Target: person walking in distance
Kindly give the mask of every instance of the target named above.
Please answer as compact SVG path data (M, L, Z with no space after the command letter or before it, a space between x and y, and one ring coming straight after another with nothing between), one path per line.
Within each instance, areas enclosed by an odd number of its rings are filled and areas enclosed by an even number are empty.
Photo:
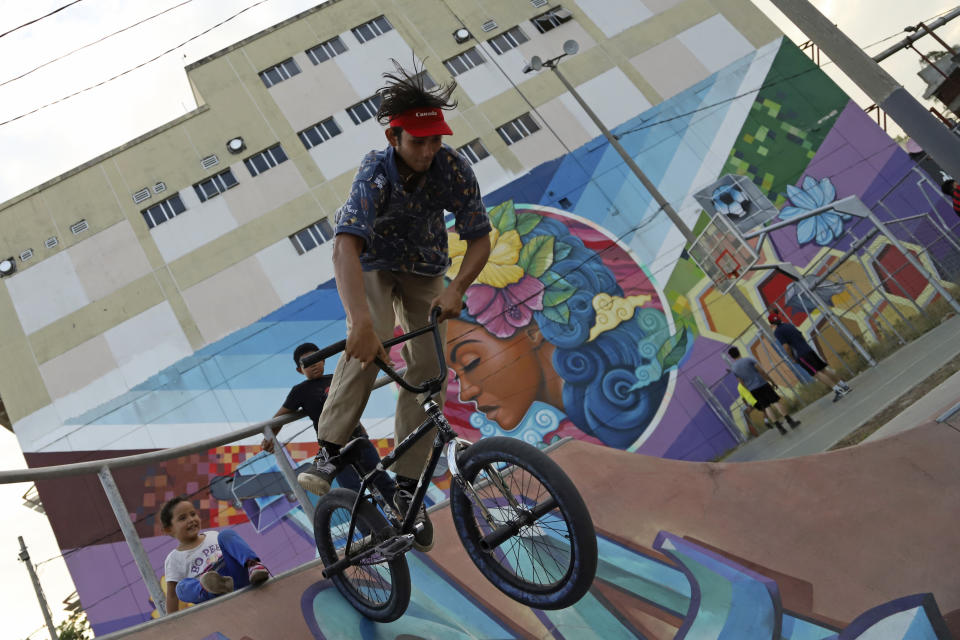
M381 343L391 337L397 323L407 332L428 323L432 309L440 307L440 340L445 343L446 319L459 317L467 288L477 277L489 259L491 226L472 167L459 153L442 142L442 136L453 134L442 113L457 106L451 98L456 83L425 89L422 74L406 72L394 59L395 73L384 73L387 83L378 92L380 103L377 119L386 125L387 148L369 152L363 159L346 202L337 210L333 258L336 286L346 313L347 331L346 346L333 375L330 391L319 422L318 438L322 446L313 471L316 478L326 478L326 489L341 464L336 456L359 421L379 372L372 360L390 361ZM398 489L393 504L405 516L434 439L427 435L408 450L392 467L396 471ZM417 384L439 372L432 335L423 335L404 343L402 354L407 366L406 379ZM395 417L395 443L399 443L427 418L413 393L399 392ZM456 276L445 286L443 277L451 263L444 211L453 213L455 230L467 246ZM420 526L413 540L416 549L426 551L433 547L433 528L423 507L414 520Z
M849 393L851 389L826 363L807 342L802 334L796 326L784 320L778 311L774 310L768 315L768 320L774 327L774 337L784 348L787 354L793 361L801 366L811 375L834 391L833 403Z
M960 216L960 185L953 179L948 176L944 173L941 185L942 192L950 199L953 209L957 216Z
M733 360L731 367L732 371L739 381L755 399L754 408L761 410L782 435L786 435L787 431L779 419L781 415L793 430L802 423L793 419L786 410L781 398L775 391L776 385L765 370L761 368L755 359L748 357L741 357L738 347L730 347L727 352Z

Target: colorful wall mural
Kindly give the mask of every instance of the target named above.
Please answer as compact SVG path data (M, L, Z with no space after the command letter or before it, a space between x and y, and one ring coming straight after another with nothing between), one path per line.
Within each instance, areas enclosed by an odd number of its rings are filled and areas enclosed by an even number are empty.
M459 432L471 439L503 433L543 446L565 436L630 452L689 461L713 460L737 445L737 433L708 405L700 389L734 387L721 353L734 340L768 364L757 330L729 297L721 296L686 254L684 239L606 141L600 137L484 197L495 225L491 263L467 294L465 313L451 325L447 350L451 376L446 413ZM614 133L691 228L699 231L707 220L693 194L727 172L747 176L780 210L777 222L853 194L887 219L925 212L948 227L955 222L945 202L914 168L912 160L789 41L779 40L753 52L687 90L619 125ZM167 448L230 431L271 417L298 378L290 357L295 346L307 340L323 346L343 338L344 316L333 282L320 282L316 289L160 372L127 393L70 419L54 441L24 455L33 467ZM160 465L117 471L117 481L155 568L160 571L173 541L162 536L155 516L164 500L181 493L193 494L208 527L233 527L254 544L273 571L287 570L315 557L309 521L288 494L242 490L244 476L276 474L276 464L259 452L259 437ZM39 482L40 492L88 616L98 634L123 628L155 615L96 478ZM879 340L883 318L915 314L937 294L882 237L872 240L870 257L845 262L839 274L872 294L843 320L863 341ZM850 248L857 221L831 212L772 232L761 248L761 262L789 261L799 269L832 265ZM376 390L362 420L383 454L392 446L394 389ZM759 313L781 297L790 281L781 274L766 271L747 274L739 286ZM309 462L317 448L311 425L301 420L280 433L294 464ZM954 250L944 242L924 253L923 229L901 239L945 282L956 275L944 269ZM790 309L792 320L819 343L831 335L819 311ZM846 310L855 296L846 284L829 301L839 311ZM442 501L448 483L441 468L427 499ZM453 272L458 268L462 242L452 234ZM224 478L235 478L232 489L225 489Z
M408 553L413 599L403 617L389 624L373 624L355 611L314 563L278 577L259 588L249 589L130 632L129 640L176 637L191 640L288 637L325 639L342 638L556 638L664 640L674 638L821 640L883 638L887 640L947 640L960 621L960 596L949 572L940 571L940 561L955 545L950 510L958 498L949 496L942 512L933 515L916 496L960 480L949 446L956 435L943 425L924 425L890 440L826 455L748 465L681 462L643 456L568 440L549 451L583 492L598 532L598 570L590 591L576 605L560 611L536 611L510 600L482 577L458 543L449 509L441 507L432 513L438 544L429 554ZM862 497L865 489L884 496L884 505L904 517L893 526L913 544L895 536L869 536L886 512ZM612 492L610 479L635 470L647 491ZM818 494L844 471L853 479L828 495ZM778 499L790 489L798 494L798 500ZM802 517L788 514L800 505L805 508ZM914 471L919 460L927 466L923 475ZM707 501L718 509L703 511L701 504Z

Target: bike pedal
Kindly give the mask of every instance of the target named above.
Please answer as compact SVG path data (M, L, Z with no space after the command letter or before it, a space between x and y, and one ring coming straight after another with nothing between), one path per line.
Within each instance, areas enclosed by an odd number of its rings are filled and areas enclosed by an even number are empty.
M388 561L408 552L413 546L413 534L407 534L394 537L380 544L375 548L375 552L383 556Z

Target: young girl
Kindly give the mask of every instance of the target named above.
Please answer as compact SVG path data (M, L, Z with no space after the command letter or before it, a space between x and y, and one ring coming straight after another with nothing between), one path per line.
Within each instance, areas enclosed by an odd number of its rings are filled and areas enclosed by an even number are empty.
M177 539L180 545L166 557L164 568L167 585L166 603L168 613L179 611L180 602L199 603L251 584L258 585L268 579L269 573L254 552L240 536L231 530L201 532L199 515L193 504L184 495L169 500L160 511L161 524L165 533Z

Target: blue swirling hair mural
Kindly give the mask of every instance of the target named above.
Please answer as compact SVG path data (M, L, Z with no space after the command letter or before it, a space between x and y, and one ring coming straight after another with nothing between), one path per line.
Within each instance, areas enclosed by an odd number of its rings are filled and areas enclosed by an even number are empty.
M473 413L468 420L485 435L503 431L541 443L578 431L609 446L625 449L648 429L663 401L669 381L667 371L678 364L687 347L686 331L672 337L658 294L641 268L613 241L581 223L568 220L542 210L516 209L510 201L491 210L493 247L490 262L466 293L465 308L459 321L452 321L448 339L448 359L460 382L460 401L475 403L480 417ZM466 244L451 230L451 279L459 270ZM550 407L565 414L554 420L544 414ZM589 247L580 236L592 235L594 240ZM576 430L560 428L565 421ZM536 430L534 437L522 432Z

